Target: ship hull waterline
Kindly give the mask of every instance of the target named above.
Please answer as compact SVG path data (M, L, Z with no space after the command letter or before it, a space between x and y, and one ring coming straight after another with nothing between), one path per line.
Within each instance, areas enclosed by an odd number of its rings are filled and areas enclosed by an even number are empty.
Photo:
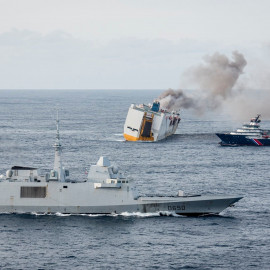
M125 212L132 213L145 213L168 212L172 212L179 215L190 216L197 216L209 214L218 214L228 207L239 201L243 197L219 197L221 198L207 196L207 198L200 198L192 199L188 197L186 198L181 198L173 200L164 201L163 197L161 202L158 197L156 199L149 201L144 201L140 198L133 203L129 204L110 205L98 206L92 206L82 205L80 206L54 205L49 206L45 205L34 206L30 205L2 205L0 208L0 213L20 213L55 214L57 213L68 214L120 214Z
M245 135L237 135L217 133L216 134L221 140L221 145L233 145L246 146L244 145L251 146L270 146L270 139L266 138L249 138Z

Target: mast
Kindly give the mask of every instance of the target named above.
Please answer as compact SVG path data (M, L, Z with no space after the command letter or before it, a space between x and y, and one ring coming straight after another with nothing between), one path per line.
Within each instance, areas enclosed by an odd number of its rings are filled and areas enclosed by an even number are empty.
M55 154L54 167L54 171L58 172L57 173L57 177L58 181L63 182L65 182L65 171L62 165L61 157L62 147L60 141L59 124L59 112L57 109L56 129L57 127L56 137L56 141L53 147L55 148Z

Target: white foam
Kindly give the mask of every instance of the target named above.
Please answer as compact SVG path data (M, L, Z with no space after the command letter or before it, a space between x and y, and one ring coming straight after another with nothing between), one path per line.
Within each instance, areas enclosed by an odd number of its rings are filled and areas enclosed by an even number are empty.
M179 217L184 217L184 216L176 214L175 212L163 211L162 212L161 210L160 215L164 216Z
M31 212L31 215L40 216L49 215L47 213L43 213Z
M110 216L114 216L110 214L80 214L82 216L95 217Z
M179 215L178 215L174 212L165 211L161 211L159 212L146 213L136 212L124 212L119 214L118 216L133 217L143 217L141 218L150 217L167 216L174 217L183 217Z
M122 212L124 213L120 213L119 216L131 217L135 216L133 217L155 217L160 216L160 213L158 212L149 213L133 212Z
M71 214L65 214L58 212L54 214L57 216L62 217L71 216Z
M105 217L103 216L112 217L136 217L140 218L157 217L161 216L176 217L184 217L180 215L178 215L174 212L165 211L161 211L159 212L146 213L138 212L123 212L119 214L114 213L108 214L66 214L58 212L56 213L46 213L48 212L41 213L33 212L29 213L32 215L39 216L47 216L45 215L51 216L64 217L75 216L79 216L94 217L92 218L99 217ZM1 214L13 214L12 213L7 213L0 213ZM20 213L23 214L28 214L26 213Z

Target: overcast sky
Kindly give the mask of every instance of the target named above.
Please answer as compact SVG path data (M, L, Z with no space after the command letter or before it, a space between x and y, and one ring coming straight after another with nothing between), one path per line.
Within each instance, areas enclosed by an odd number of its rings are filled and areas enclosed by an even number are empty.
M22 0L0 0L0 89L148 89L191 88L195 86L185 81L185 70L202 63L204 55L211 55L217 52L230 56L233 50L237 50L246 56L247 65L239 80L250 88L270 88L270 39L269 32L270 18L269 14L270 6L269 0L167 0Z

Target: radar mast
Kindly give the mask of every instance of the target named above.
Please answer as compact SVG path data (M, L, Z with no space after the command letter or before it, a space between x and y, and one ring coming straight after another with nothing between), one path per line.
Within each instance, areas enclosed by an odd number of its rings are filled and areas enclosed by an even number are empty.
M63 182L65 182L65 171L62 165L61 157L62 147L60 141L59 124L59 111L57 108L57 113L56 126L57 130L56 135L56 141L53 147L55 148L55 154L54 167L54 171L56 171L58 175L57 176L58 181Z

